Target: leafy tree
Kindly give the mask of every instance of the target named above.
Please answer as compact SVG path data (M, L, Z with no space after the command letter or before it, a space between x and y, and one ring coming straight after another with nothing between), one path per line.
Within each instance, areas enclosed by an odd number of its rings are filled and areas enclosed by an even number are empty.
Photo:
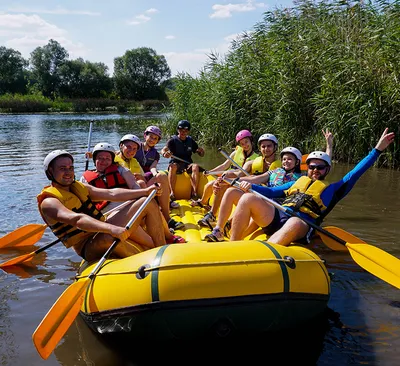
M66 62L69 56L67 50L60 45L57 41L51 39L48 44L42 47L37 47L31 54L30 63L32 71L32 77L38 85L38 89L42 92L44 96L54 98L59 95L60 81L61 81L60 70L61 66Z
M22 57L20 52L13 49L2 46L0 48L0 94L11 93L16 93L25 94L27 81L24 75L25 71L24 68L28 66L28 62Z
M129 50L122 56L114 59L114 76L116 93L121 98L138 100L151 99L165 99L164 82L170 77L171 72L164 55L158 55L153 49L145 47Z
M75 98L98 98L107 96L112 90L112 82L108 74L108 67L102 63L93 63L79 58L75 60L68 60L61 66L59 71L60 81L60 95L64 97Z

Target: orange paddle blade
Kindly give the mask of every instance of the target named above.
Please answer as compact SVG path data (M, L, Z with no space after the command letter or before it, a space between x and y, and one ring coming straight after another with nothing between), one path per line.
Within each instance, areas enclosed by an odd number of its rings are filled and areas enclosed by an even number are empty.
M0 264L0 268L2 268L15 265L19 263L21 263L30 259L37 253L35 251L24 255L22 255L4 262Z
M84 299L84 293L91 281L88 277L83 281L76 282L69 286L61 295L48 312L36 329L32 336L33 342L38 352L43 359L47 359L71 325L74 321L80 310Z
M300 167L301 171L307 171L308 167L306 163L307 157L308 159L309 154L303 154L302 157L302 159Z
M335 251L340 251L347 252L348 248L347 243L364 243L366 242L352 234L340 228L332 226L328 226L323 228L324 229L332 234L345 241L346 245L341 244L336 240L326 235L322 232L318 232L321 238L326 246Z
M335 235L339 237L343 240L349 243L366 243L366 242L354 235L338 227L332 226L326 226L328 227L324 227L324 229Z
M48 225L42 224L29 224L15 230L0 238L0 248L15 246L26 246L33 245L42 238L44 232Z

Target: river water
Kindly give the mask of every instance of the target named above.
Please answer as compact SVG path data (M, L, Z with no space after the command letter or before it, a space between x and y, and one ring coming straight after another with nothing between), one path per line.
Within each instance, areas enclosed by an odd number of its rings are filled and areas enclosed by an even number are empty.
M284 334L274 340L257 338L237 345L191 344L182 349L166 348L158 344L143 355L133 344L124 345L106 341L94 335L78 317L48 360L42 360L33 346L31 335L55 300L71 283L80 261L79 257L61 245L57 245L35 257L29 265L16 266L6 272L0 270L0 365L145 365L172 362L190 365L199 364L232 365L262 359L266 362L273 357L281 364L297 362L320 365L400 365L400 294L399 290L366 272L353 261L349 254L323 250L319 253L327 262L327 266L332 276L332 292L329 304L330 313L316 329L310 328L307 333ZM164 116L88 115L1 115L0 120L0 205L2 212L0 219L0 237L28 223L42 223L36 204L36 196L48 182L42 170L42 162L47 153L55 149L65 149L74 154L77 178L79 178L85 167L84 153L87 149L89 121L94 118L92 146L98 142L108 142L117 147L120 137L127 133L142 135L144 125L156 124ZM400 171L372 168L360 180L354 190L332 211L324 225L337 226L354 234L366 242L400 258L399 224L400 220ZM32 251L54 240L53 234L46 230L37 247L22 249L0 249L0 262ZM208 148L205 158L197 161L208 170L223 160L215 148ZM340 179L352 166L335 164L329 180ZM166 161L162 157L161 168L166 168ZM166 143L164 138L159 147Z

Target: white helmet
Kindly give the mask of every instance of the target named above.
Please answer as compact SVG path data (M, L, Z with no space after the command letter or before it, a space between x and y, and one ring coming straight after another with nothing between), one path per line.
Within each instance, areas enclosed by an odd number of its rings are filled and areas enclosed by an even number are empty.
M103 142L104 143L99 143L94 146L93 151L93 161L95 161L97 153L101 151L105 151L111 153L113 161L115 157L115 150L113 146L111 144Z
M324 161L329 165L327 166L331 167L331 159L327 153L320 151L314 151L308 155L306 162L307 165L310 159L319 159Z
M127 134L123 136L120 141L120 144L124 142L125 141L131 141L137 144L138 144L139 148L141 146L141 142L139 138L135 135L131 134Z
M52 178L49 174L48 172L48 168L52 161L56 158L62 156L67 156L71 158L72 162L74 162L73 156L68 152L65 150L55 150L51 152L45 157L45 158L43 163L44 171L46 175L49 180L52 180Z
M284 148L281 152L280 155L281 159L282 157L285 153L290 153L294 155L300 162L302 159L302 153L297 148L289 146L289 147Z
M260 143L260 142L265 140L269 140L273 142L277 145L278 145L278 141L276 137L272 134L263 134L259 137L258 142L259 145Z

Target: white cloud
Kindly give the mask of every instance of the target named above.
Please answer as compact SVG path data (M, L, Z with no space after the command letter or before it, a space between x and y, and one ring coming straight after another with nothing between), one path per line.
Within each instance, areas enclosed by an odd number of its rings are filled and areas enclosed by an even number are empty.
M143 14L141 14L136 16L130 21L128 21L128 24L131 25L138 25L143 24L151 20L151 17L149 17Z
M173 35L168 35L164 37L166 38L164 39L170 40L175 39L177 38Z
M151 8L147 10L146 9L145 13L150 14L154 13L158 13L158 10L154 8Z
M78 57L84 57L88 49L81 43L73 43L68 37L67 31L52 24L47 22L37 15L11 14L0 14L0 36L8 39L3 43L8 47L19 51L25 58L29 57L31 52L37 47L46 45L51 38L60 43L69 53L71 59Z
M232 17L232 13L237 12L247 12L256 10L258 8L262 8L267 6L263 3L257 3L252 0L248 0L246 3L232 4L230 3L226 5L216 4L211 7L215 11L208 17L213 18L225 18Z
M101 15L101 13L81 10L69 10L64 8L58 7L55 9L50 9L34 8L22 7L21 6L17 7L9 8L8 11L15 13L26 13L45 14L66 15L78 15L97 16Z

